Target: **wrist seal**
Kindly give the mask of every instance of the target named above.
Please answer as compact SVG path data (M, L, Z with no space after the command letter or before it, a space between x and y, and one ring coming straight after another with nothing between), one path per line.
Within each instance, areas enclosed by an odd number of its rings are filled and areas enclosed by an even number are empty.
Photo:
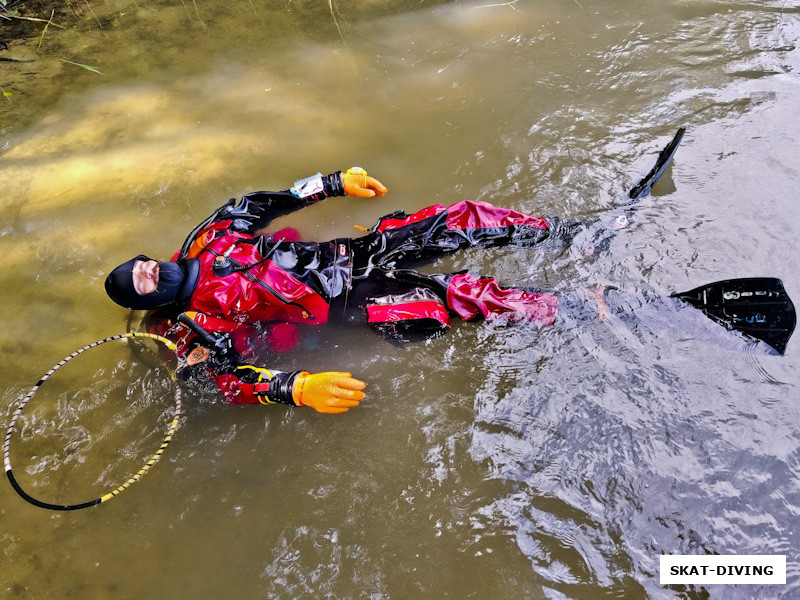
M286 373L278 373L269 381L269 388L266 393L267 398L273 402L293 406L297 406L293 398L293 384L297 377L302 371L295 371Z
M341 170L336 172L328 175L326 179L327 179L327 187L330 191L330 196L345 196L344 186L342 178L342 174Z

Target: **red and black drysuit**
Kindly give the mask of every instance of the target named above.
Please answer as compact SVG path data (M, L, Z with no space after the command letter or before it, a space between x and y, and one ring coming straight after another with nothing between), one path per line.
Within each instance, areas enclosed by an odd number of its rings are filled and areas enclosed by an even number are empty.
M501 287L493 278L476 276L468 272L425 275L412 268L463 248L513 245L532 246L554 235L554 220L531 216L483 202L462 201L450 206L433 205L408 216L401 211L381 218L368 234L356 239L340 238L325 242L287 241L279 234L263 235L256 233L276 218L329 197L343 194L340 172L322 178L316 192L304 197L294 188L278 192L257 192L245 195L238 204L232 198L195 229L172 260L184 266L187 276L178 301L170 308L188 312L206 331L232 333L258 322L321 324L363 321L389 338L403 341L439 335L447 330L453 315L466 320L491 319L509 313L514 320L525 320L544 326L554 323L558 304L555 295ZM243 381L242 373L224 369L215 378L230 402L251 403L264 399L285 402L293 374L284 374L256 383Z

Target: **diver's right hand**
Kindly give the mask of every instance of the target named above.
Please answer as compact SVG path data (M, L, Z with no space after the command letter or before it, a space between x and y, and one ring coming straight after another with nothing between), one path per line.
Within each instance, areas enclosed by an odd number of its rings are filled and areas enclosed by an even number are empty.
M294 402L299 406L309 406L322 413L339 413L344 412L357 405L364 396L363 390L366 386L365 382L353 378L350 373L340 372L326 372L314 374L304 372L299 374L294 382L292 394Z

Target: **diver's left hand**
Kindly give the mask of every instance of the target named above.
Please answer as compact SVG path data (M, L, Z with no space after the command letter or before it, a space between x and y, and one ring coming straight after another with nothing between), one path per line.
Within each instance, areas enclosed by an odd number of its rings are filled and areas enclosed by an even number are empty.
M371 198L377 196L381 197L385 195L388 190L381 182L374 178L367 175L366 171L359 167L353 167L342 174L342 179L344 190L346 194L360 197Z

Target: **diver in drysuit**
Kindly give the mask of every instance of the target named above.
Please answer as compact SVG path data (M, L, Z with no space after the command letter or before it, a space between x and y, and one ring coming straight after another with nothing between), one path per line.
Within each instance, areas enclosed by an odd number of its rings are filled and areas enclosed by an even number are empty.
M382 217L364 237L335 239L325 242L297 241L295 232L286 230L270 235L258 232L278 217L332 196L353 195L361 197L384 196L386 187L359 167L325 176L318 174L296 182L292 188L279 192L256 192L226 203L196 227L170 261L155 261L142 254L115 268L105 280L106 292L117 304L129 309L158 311L150 322L157 332L177 339L188 366L207 365L229 402L309 405L321 412L342 412L359 403L365 384L346 373L277 372L245 364L249 342L265 332L253 329L254 324L277 323L267 335L278 333L278 344L292 336L292 324L364 322L390 339L403 342L445 334L454 315L466 320L504 318L547 326L555 322L560 300L553 294L503 287L490 277L481 277L468 272L425 275L413 268L460 249L511 245L529 247L545 242L568 243L581 228L556 219L532 216L483 202L462 201L448 207L436 204L409 215L401 211ZM645 195L669 163L683 134L682 129L660 156L655 168L631 191L631 198ZM707 293L695 302L687 297L680 298L696 307L707 299ZM595 297L599 315L604 311L603 297ZM735 327L728 315L716 320Z

